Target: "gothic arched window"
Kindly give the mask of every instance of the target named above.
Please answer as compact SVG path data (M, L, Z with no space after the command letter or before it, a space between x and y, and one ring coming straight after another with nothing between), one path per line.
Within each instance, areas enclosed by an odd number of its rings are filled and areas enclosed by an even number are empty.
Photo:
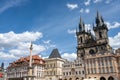
M82 37L80 37L81 44L83 42L82 39Z
M102 32L99 32L99 38L102 38Z

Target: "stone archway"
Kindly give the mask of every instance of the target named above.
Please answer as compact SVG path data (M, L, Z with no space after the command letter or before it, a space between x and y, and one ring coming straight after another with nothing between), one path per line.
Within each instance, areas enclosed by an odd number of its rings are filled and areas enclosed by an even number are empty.
M100 77L100 80L106 80L105 77Z
M76 79L77 80L79 80L78 76Z
M113 80L115 79L111 76L107 79L109 80Z

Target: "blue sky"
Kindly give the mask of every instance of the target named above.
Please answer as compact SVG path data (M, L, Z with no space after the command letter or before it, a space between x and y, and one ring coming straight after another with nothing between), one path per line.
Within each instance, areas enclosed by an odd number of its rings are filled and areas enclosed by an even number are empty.
M48 57L54 48L58 48L63 58L71 59L72 60L76 58L76 46L77 46L75 34L75 30L78 25L80 17L81 16L86 25L89 29L92 29L92 24L95 23L95 20L97 9L101 15L108 26L109 30L109 38L110 44L113 48L117 49L120 45L120 14L119 16L120 10L120 1L118 0L0 0L0 56L0 63L4 61L7 67L8 63L13 61L21 57L24 57L29 55L29 49L30 43L32 40L34 49L32 54L37 54L42 56L43 57Z

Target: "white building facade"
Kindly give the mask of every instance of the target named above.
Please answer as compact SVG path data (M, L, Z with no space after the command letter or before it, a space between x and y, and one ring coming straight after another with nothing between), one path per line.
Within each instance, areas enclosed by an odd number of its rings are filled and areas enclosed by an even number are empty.
M7 76L8 80L26 80L26 78L28 75L28 69L29 65L28 67L29 63L29 57L25 57L27 58L21 58L12 63L11 62L7 69ZM44 78L44 71L45 61L37 55L33 55L32 58L32 64L33 68L32 71L34 78L33 80L43 80Z

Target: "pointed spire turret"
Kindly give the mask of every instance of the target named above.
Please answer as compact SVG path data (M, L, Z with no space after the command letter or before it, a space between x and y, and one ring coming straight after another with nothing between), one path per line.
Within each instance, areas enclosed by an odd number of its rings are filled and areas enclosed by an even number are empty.
M80 16L79 28L80 33L81 31L85 31L85 26L84 22L83 22L81 17Z
M98 11L97 12L96 23L97 26L102 26L103 22L102 23L103 18L102 20L101 17Z
M83 23L81 16L80 18L79 27L79 31L82 31Z
M4 63L2 61L1 68L4 69Z
M100 19L101 18L98 10L97 12L97 19Z
M101 15L101 20L104 25L104 21Z
M83 21L83 31L85 31L85 25Z

